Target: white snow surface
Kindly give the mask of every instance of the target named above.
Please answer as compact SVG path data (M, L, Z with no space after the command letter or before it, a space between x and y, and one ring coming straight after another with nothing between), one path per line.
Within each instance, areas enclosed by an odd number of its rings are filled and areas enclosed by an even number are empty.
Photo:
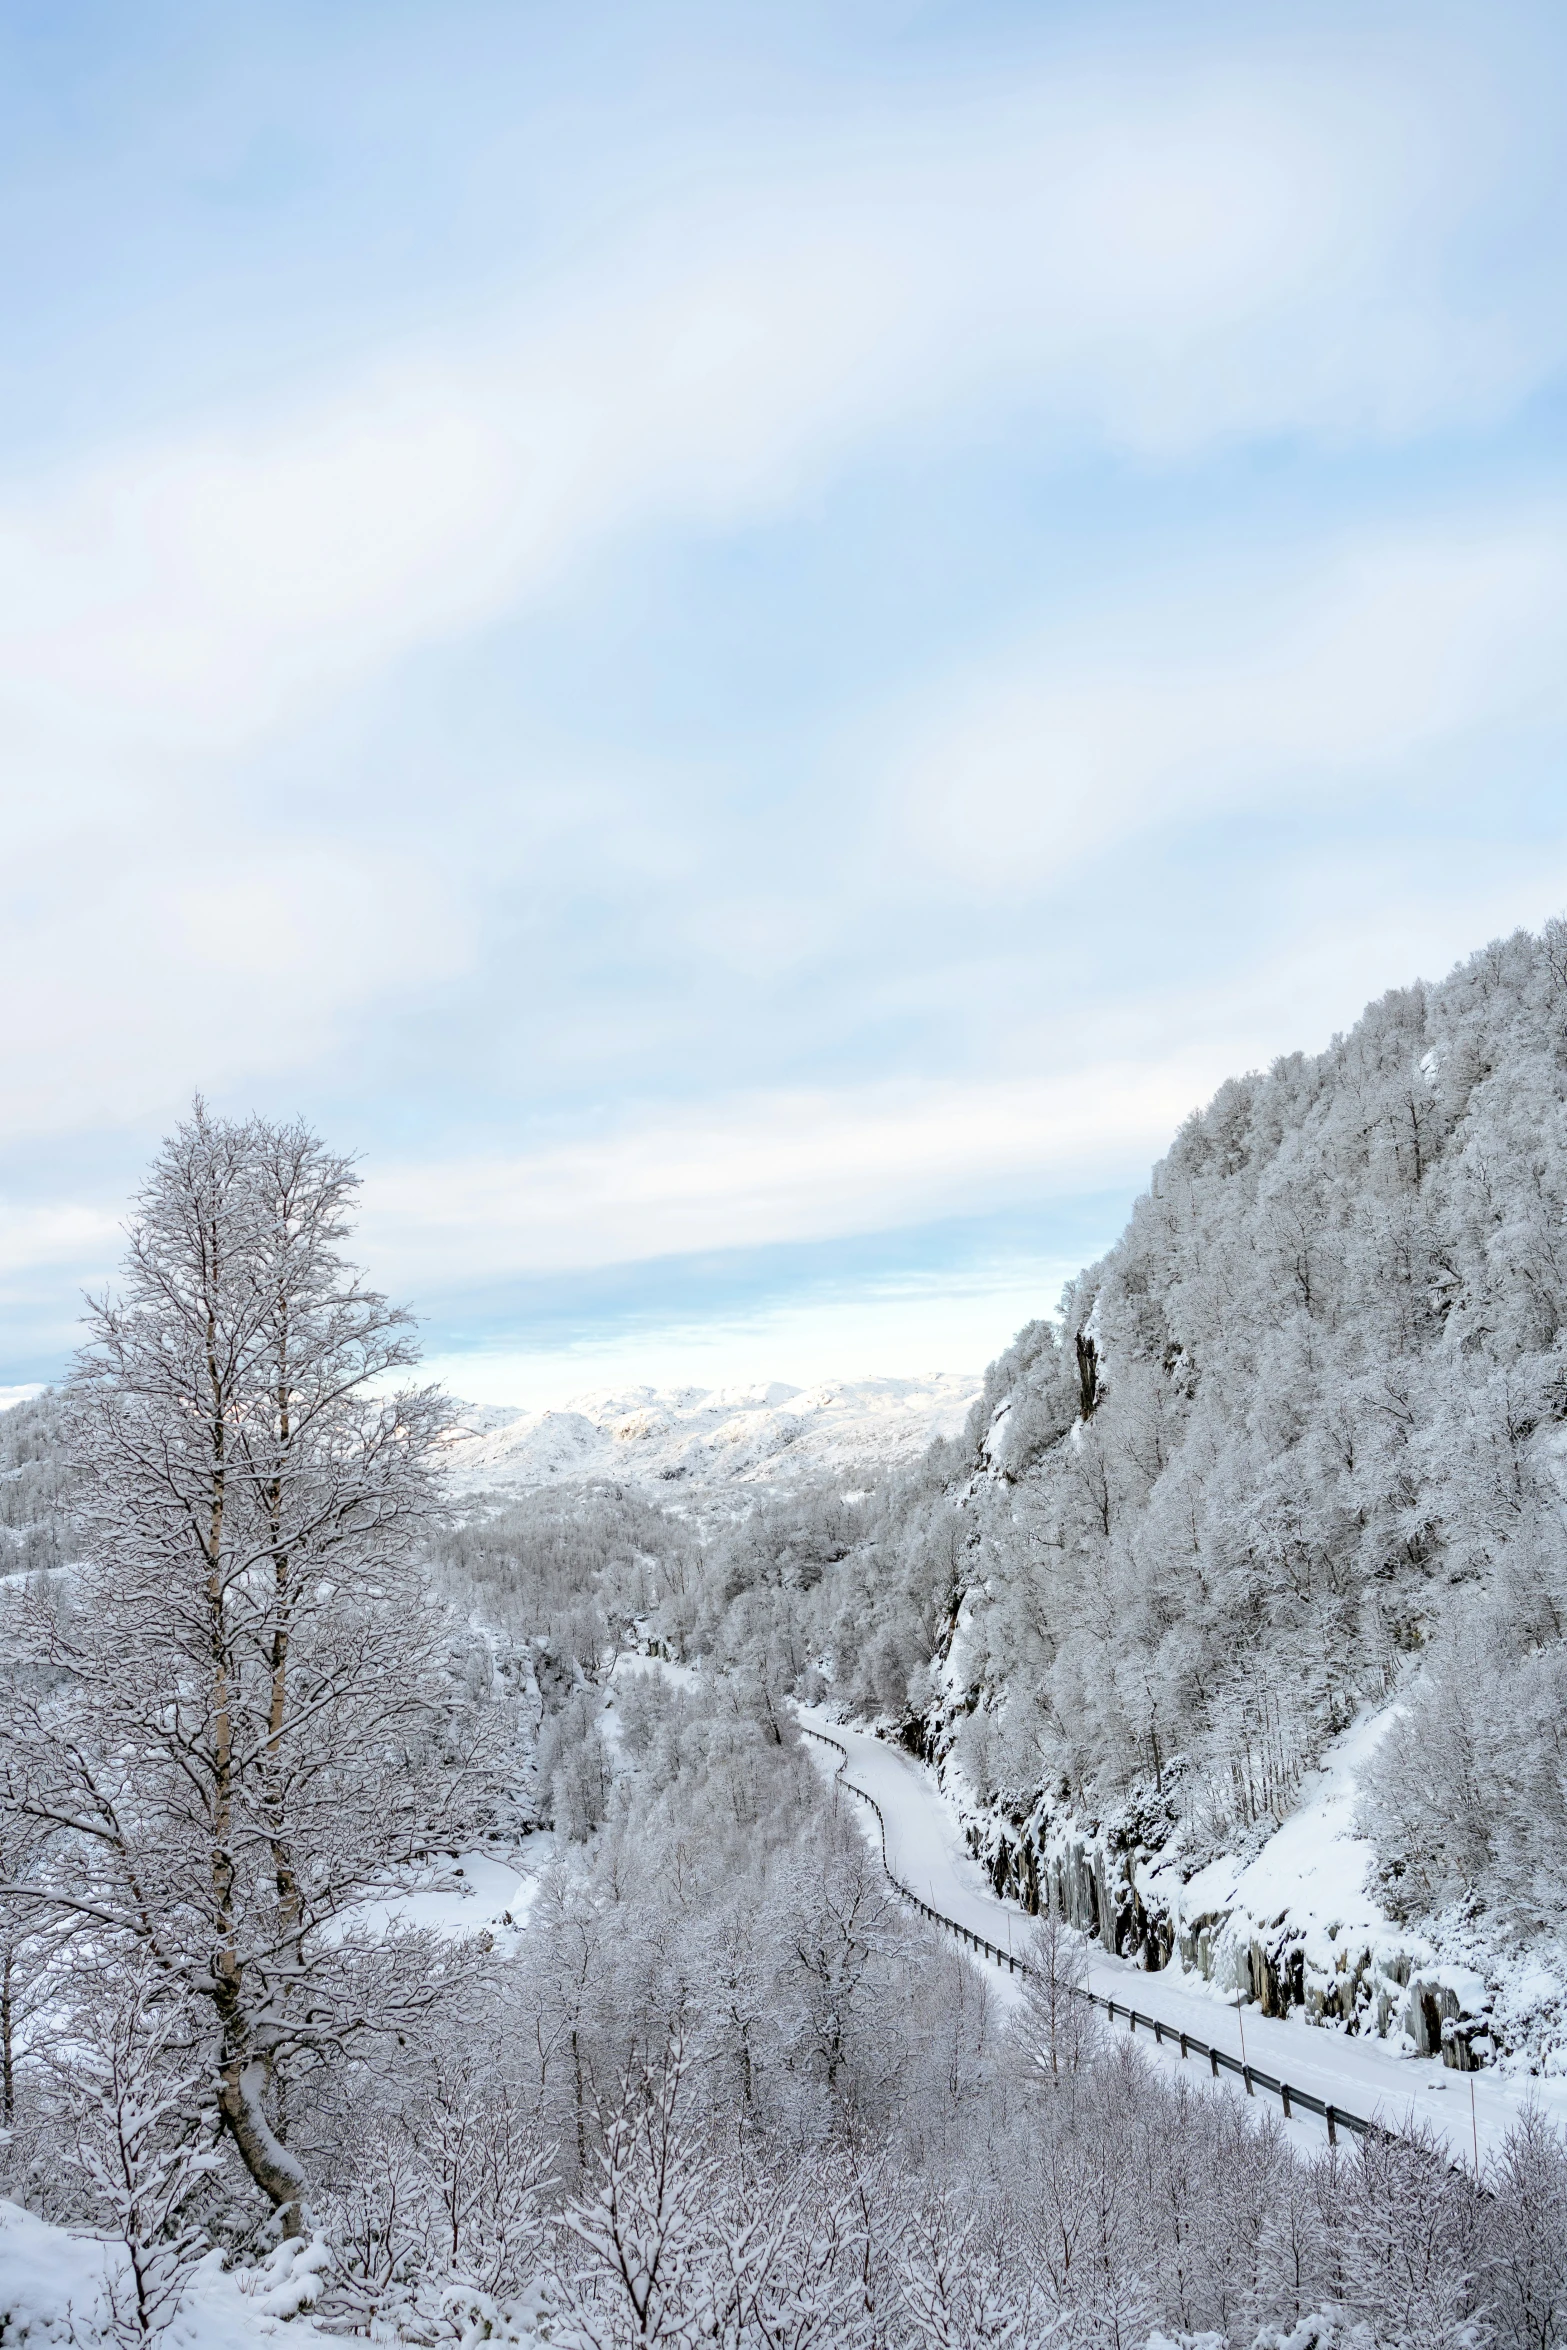
M598 1480L633 1484L664 1500L731 1485L782 1483L798 1476L913 1462L935 1438L958 1436L983 1383L976 1375L934 1373L920 1378L869 1377L800 1389L779 1381L723 1389L638 1387L580 1395L555 1410L507 1413L496 1407L462 1407L465 1434L452 1442L453 1481L459 1491L526 1491Z
M105 2288L108 2277L124 2264L124 2252L94 2237L53 2225L14 2204L0 2199L0 2330L5 2340L40 2350L47 2344L79 2350L111 2342ZM322 2258L319 2245L303 2240L281 2249L258 2268L224 2270L221 2253L213 2252L196 2269L176 2315L159 2339L171 2350L254 2350L263 2341L285 2341L299 2350L341 2339L321 2332L300 2312L312 2295L312 2274Z
M1276 2077L1368 2119L1399 2127L1412 2115L1436 2128L1459 2160L1486 2159L1530 2100L1543 2105L1559 2126L1567 2126L1567 2079L1456 2073L1439 2062L1399 2052L1401 2043L1322 2029L1303 2020L1266 2018L1248 2001L1242 2013L1219 1986L1176 1966L1151 1974L1091 1943L1086 1945L1090 1987L1176 2029L1242 2054ZM1002 1948L1025 1952L1033 1921L1014 1903L1000 1901L968 1851L959 1818L928 1770L903 1751L816 1708L799 1705L800 1722L831 1737L849 1752L844 1778L877 1799L885 1825L888 1867L936 1910ZM1333 1781L1300 1833L1301 1852L1276 1856L1272 1867L1305 1885L1324 1928L1333 1906L1325 1870L1331 1866ZM868 1806L853 1807L874 1844L878 1831ZM1347 1880L1342 1888L1346 1903L1366 1896ZM836 1759L811 1745L830 1770ZM1251 1867L1264 1873L1267 1851Z
M1442 1984L1457 1994L1463 2014L1477 2017L1492 2004L1485 1977L1472 1968L1442 1959L1430 1938L1390 1917L1373 1892L1374 1847L1357 1829L1363 1771L1402 1708L1397 1702L1363 1715L1327 1752L1321 1768L1306 1777L1295 1808L1251 1858L1218 1857L1183 1881L1176 1866L1155 1864L1141 1873L1143 1899L1167 1908L1183 1928L1220 1915L1226 1922L1214 1936L1208 1973L1227 1996L1249 1981L1245 1954L1252 1940L1263 1941L1286 1915L1292 1932L1302 1936L1307 1989L1331 1987L1340 1972L1365 1958L1383 2010L1384 2035L1399 2039L1407 2000L1400 1983Z
M433 1868L404 1892L366 1903L351 1913L352 1923L379 1932L394 1926L456 1937L488 1935L491 1943L508 1951L523 1928L538 1890L539 1873L554 1853L554 1837L537 1831L504 1855L475 1848Z
M1147 1886L1160 1892L1184 1921L1223 1910L1260 1925L1287 1909L1292 1920L1307 1929L1308 1953L1331 1969L1336 1942L1357 1938L1373 1943L1395 1938L1407 1942L1369 1890L1375 1851L1354 1827L1361 1772L1398 1711L1389 1706L1360 1720L1330 1751L1322 1768L1306 1781L1295 1809L1255 1856L1245 1862L1221 1855L1184 1882L1166 1882L1157 1868L1148 1873Z

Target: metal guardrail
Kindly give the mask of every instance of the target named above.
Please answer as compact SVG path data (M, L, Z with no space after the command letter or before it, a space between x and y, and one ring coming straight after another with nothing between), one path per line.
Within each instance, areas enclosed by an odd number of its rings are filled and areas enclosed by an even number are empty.
M1330 2103L1182 2030L1140 2012L1127 2003L1073 1984L1072 1993L1104 2010L1112 2023L1120 2016L1134 2035L1140 2026L1152 2033L1157 2045L1178 2043L1182 2058L1208 2059L1214 2080L1226 2072L1242 2080L1249 2096L1258 2090L1279 2097L1285 2120L1298 2110L1325 2120L1329 2142L1336 2145L1339 2128L1364 2138L1379 2126L1335 2104ZM1011 1950L1003 1950L980 1934L939 1912L899 1879L888 1864L885 1819L876 1797L841 1776L849 1761L848 1749L837 1739L799 1723L804 1734L833 1749L840 1757L838 1775L846 1789L870 1806L879 1826L883 1870L896 1891L926 1918L1013 1973L1037 1975L1038 1970Z

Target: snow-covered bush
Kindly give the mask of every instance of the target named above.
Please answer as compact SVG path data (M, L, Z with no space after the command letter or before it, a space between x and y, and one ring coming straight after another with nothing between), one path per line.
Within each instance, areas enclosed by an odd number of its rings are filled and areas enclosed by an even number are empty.
M203 2187L222 2163L216 2149L216 2109L200 2017L157 1967L136 1953L124 1967L93 1966L90 1981L79 1980L48 2062L56 2084L62 2162L80 2184L79 2214L110 2250L103 2271L106 2320L116 2342L131 2350L163 2332L173 2319L194 2269L210 2247L200 2211Z

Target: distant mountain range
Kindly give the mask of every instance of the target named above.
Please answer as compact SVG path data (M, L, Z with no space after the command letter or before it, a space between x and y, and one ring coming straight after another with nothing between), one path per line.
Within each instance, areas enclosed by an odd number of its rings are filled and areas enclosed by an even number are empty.
M957 1437L984 1383L980 1377L937 1372L920 1378L867 1378L799 1388L781 1382L715 1389L638 1387L588 1393L551 1410L528 1412L476 1406L465 1412L466 1434L454 1446L454 1481L462 1491L516 1492L606 1479L634 1484L666 1498L727 1485L771 1485L804 1475L837 1474L858 1464L881 1467L916 1460L935 1438Z

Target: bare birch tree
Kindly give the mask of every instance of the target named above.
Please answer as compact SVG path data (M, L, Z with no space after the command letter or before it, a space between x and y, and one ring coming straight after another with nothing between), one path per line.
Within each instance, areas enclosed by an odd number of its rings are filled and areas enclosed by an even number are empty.
M452 1834L482 1779L442 1651L444 1620L417 1571L416 1544L439 1507L434 1464L448 1409L434 1390L389 1386L416 1361L409 1318L364 1286L340 1254L357 1177L304 1126L214 1120L199 1101L154 1165L132 1221L121 1295L95 1301L71 1387L82 1563L58 1604L23 1601L11 1715L0 1735L0 1800L19 1822L52 1829L49 1867L25 1888L114 1941L137 1947L209 2015L216 2097L224 2128L288 2234L299 2230L307 2181L287 2142L290 2081L366 2032L395 2027L437 1994L436 1961L416 1936L372 1932L356 1913L431 1841Z

